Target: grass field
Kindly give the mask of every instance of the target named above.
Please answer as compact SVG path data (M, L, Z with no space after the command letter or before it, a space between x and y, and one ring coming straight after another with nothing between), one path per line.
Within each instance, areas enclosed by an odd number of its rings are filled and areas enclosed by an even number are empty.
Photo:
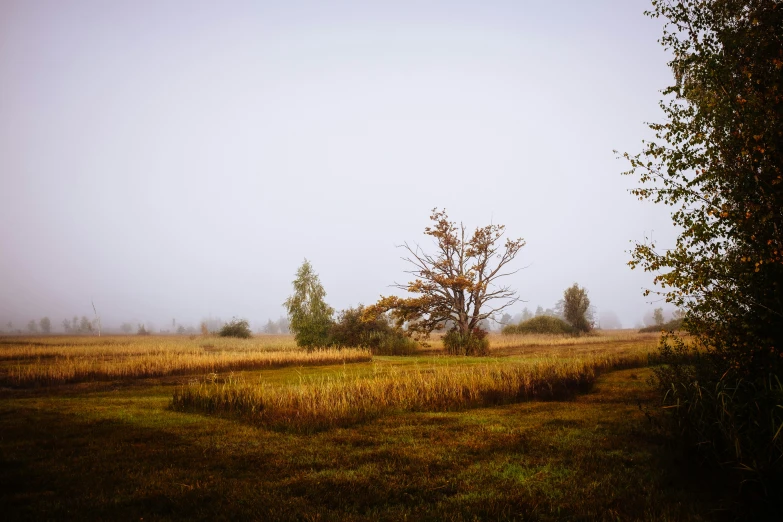
M0 469L0 508L4 519L223 520L713 520L729 513L731 506L719 503L722 493L707 474L696 477L672 457L665 440L654 433L640 405L654 406L654 397L647 383L646 354L656 346L657 335L615 334L574 339L493 337L490 359L439 356L437 343L418 357L370 357L366 354L334 364L309 359L286 337L230 341L208 338L149 337L77 338L0 338ZM74 379L14 381L15 367L48 368L46 376L74 360L128 364L177 354L167 373L136 371L128 374L92 373ZM272 422L264 422L245 411L194 404L177 406L177 395L202 389L216 398L243 390L248 404L281 400ZM569 393L519 394L519 382L536 377L556 387L575 375L590 378L563 389ZM176 364L212 358L226 362L219 370ZM246 358L276 355L280 364L251 366ZM318 412L339 422L309 422L308 416ZM372 414L358 414L344 404L356 401Z

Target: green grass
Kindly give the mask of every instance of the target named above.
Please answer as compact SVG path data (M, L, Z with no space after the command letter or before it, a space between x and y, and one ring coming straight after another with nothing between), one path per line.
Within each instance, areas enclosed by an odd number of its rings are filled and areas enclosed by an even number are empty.
M486 407L476 402L454 411L409 411L395 407L348 425L310 432L265 426L230 415L222 417L171 409L173 391L205 375L191 374L132 377L25 388L0 388L0 515L5 520L466 520L712 520L737 514L735 507L718 499L732 497L715 483L711 474L675 459L667 440L655 434L639 404L655 408L655 394L645 381L651 372L646 367L600 373L589 392L559 400L535 401ZM490 358L444 357L436 348L414 357L374 357L369 363L224 370L216 379L235 378L279 388L310 386L349 374L356 380L409 372L471 371L487 365L531 365L559 359L631 358L640 365L639 356L655 346L653 336L622 333L577 339L495 338ZM157 347L186 355L205 341L196 339L116 339L106 343L70 338L50 338L21 345L16 338L0 347L0 370L19 363L39 364L35 358L41 352L90 357L153 355ZM283 338L216 345L220 352L289 351L289 340Z
M661 441L652 435L636 403L653 399L644 381L648 370L623 370L600 377L592 393L565 402L535 402L450 413L406 413L389 415L346 429L339 428L308 435L268 430L232 420L168 410L173 385L151 380L136 384L98 383L59 387L55 393L38 390L6 390L0 400L0 463L0 499L5 519L217 519L366 520L435 519L546 520L686 520L715 518L717 492L704 478L685 475ZM260 371L288 378L297 373L290 369Z

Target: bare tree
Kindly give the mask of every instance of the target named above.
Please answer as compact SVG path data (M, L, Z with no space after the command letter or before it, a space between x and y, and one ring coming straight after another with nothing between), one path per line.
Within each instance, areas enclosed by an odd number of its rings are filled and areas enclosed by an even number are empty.
M427 336L434 330L443 328L446 323L452 323L454 330L466 337L479 330L484 321L517 302L516 292L504 284L499 284L500 280L516 272L505 270L526 242L520 238L502 240L506 227L493 224L478 228L470 235L463 224L457 225L449 220L445 210L434 209L430 217L433 223L424 233L435 240L435 254L428 254L418 244L412 245L406 242L402 246L408 255L402 258L414 267L407 272L416 279L406 284L392 285L416 296L408 298L383 297L374 305L366 309L365 317L390 311L398 326L406 325L410 332Z

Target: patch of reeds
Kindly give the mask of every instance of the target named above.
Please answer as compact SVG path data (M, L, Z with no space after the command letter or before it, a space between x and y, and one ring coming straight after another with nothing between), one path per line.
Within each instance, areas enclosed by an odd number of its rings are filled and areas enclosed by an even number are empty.
M636 353L624 356L608 355L574 359L555 359L470 365L445 365L402 370L391 367L368 375L348 372L287 386L273 386L262 382L250 382L246 378L230 376L224 380L213 378L179 387L175 390L171 405L174 410L235 416L266 426L290 428L306 431L351 424L393 411L445 411L538 399L560 399L589 388L601 371L625 367L643 366L647 364L647 354Z
M370 351L362 349L322 350L309 353L303 350L271 351L208 351L201 349L196 353L167 350L131 355L97 355L87 356L55 355L47 359L28 360L5 365L0 375L0 382L7 385L20 387L43 386L77 382L157 377L186 374L198 374L290 366L326 365L371 361Z

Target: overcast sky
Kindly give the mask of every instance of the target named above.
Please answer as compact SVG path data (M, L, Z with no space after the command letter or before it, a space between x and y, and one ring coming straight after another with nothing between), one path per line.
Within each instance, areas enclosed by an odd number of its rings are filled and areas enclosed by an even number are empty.
M0 0L0 326L48 315L58 327L63 318L90 313L93 300L107 325L136 321L197 323L202 317L247 317L254 326L281 315L297 267L307 257L320 275L333 308L373 302L394 283L407 281L398 245L405 240L430 245L422 233L433 207L446 207L450 217L471 227L493 223L505 224L509 235L527 240L515 266L527 266L509 281L529 308L552 306L573 281L585 286L598 310L614 310L626 326L633 326L652 306L642 292L653 276L627 268L631 242L651 233L665 246L675 239L666 208L636 201L626 190L636 183L620 174L628 166L612 150L638 152L649 132L643 122L661 120L660 91L672 81L666 54L658 42L662 23L643 16L649 1L302 2Z

